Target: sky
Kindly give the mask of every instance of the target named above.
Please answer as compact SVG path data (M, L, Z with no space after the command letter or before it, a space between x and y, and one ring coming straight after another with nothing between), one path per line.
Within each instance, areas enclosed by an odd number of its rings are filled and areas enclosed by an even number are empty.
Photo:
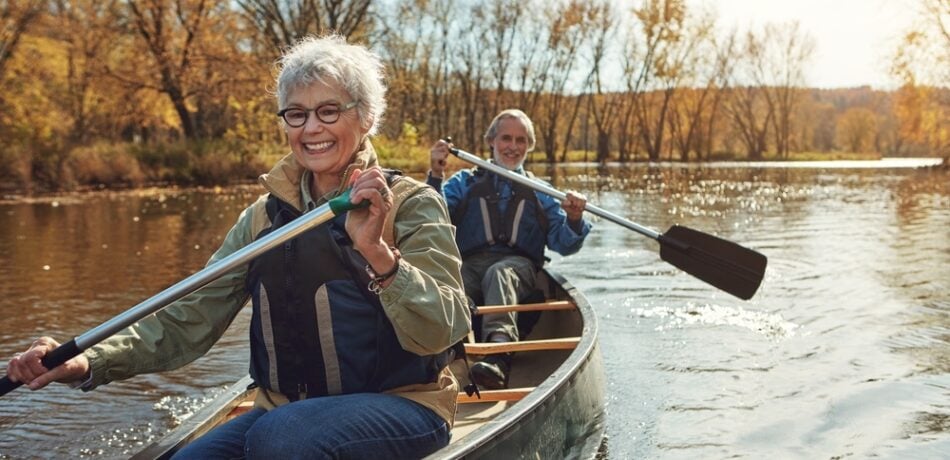
M913 0L688 0L688 3L710 5L719 12L719 25L726 27L736 26L741 30L747 30L751 26L759 28L766 23L780 23L798 20L802 33L807 33L815 40L815 50L806 75L806 86L828 88L869 85L876 88L892 89L897 84L888 73L889 55L893 53L901 37L916 19L917 6Z

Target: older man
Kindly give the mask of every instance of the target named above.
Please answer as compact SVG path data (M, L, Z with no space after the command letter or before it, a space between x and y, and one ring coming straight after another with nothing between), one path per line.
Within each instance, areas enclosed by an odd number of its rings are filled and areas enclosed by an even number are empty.
M586 199L581 193L568 192L563 203L492 173L478 168L462 170L444 181L445 160L452 145L440 139L431 149L427 183L444 194L453 223L457 228L456 240L463 258L462 272L466 293L475 302L484 305L514 304L535 290L536 273L545 261L544 252L546 247L562 255L569 255L579 251L592 225L582 218ZM509 109L501 112L493 120L484 137L490 149L494 163L519 174L532 176L522 168L526 155L536 146L533 122L521 110ZM507 387L510 370L510 354L491 356L473 366L471 370L475 383L492 390ZM488 342L519 341L516 312L484 315L480 340Z

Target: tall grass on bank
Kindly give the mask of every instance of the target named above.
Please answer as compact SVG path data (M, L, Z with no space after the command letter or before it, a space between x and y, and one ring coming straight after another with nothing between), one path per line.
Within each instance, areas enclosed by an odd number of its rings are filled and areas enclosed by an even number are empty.
M149 185L190 185L211 186L252 182L290 151L285 144L253 142L219 139L157 143L98 143L66 150L55 146L27 146L13 144L0 147L0 191L24 194L104 188L131 188ZM408 129L396 140L380 136L372 140L383 167L397 169L418 178L425 174L429 167L429 143L416 137L414 130ZM838 152L804 152L790 154L788 159L777 158L774 154L765 153L763 161L878 160L881 155ZM569 162L594 162L593 152L570 151L565 159ZM710 161L741 161L746 159L744 155L716 153ZM446 173L471 166L456 160L450 160ZM546 159L542 152L532 152L527 160L532 163L543 163ZM634 156L633 161L645 161L644 156ZM616 161L615 154L607 161Z
M147 144L125 143L98 143L63 151L56 147L35 148L31 149L10 147L0 151L0 189L20 193L82 190L92 188L125 188L159 184L190 185L223 185L252 181L287 152L285 147L267 144L257 145L225 140L203 140Z

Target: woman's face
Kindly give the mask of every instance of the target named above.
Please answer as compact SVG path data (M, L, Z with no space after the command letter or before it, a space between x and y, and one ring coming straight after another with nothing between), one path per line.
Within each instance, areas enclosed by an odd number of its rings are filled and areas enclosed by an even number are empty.
M529 142L527 130L521 121L515 118L505 118L498 122L497 134L490 144L492 148L494 158L497 163L509 170L514 170L522 166L526 155Z
M361 142L369 130L361 125L356 107L347 109L347 105L355 101L336 81L329 80L325 82L317 82L291 90L286 100L287 105L281 109L297 108L306 110L306 120L302 126L296 127L285 124L291 149L297 161L308 170L312 171L316 182L323 188L338 186L341 174L350 163ZM327 123L319 120L313 109L324 107L323 114L327 113L326 107L334 105L340 109L339 117L335 122Z

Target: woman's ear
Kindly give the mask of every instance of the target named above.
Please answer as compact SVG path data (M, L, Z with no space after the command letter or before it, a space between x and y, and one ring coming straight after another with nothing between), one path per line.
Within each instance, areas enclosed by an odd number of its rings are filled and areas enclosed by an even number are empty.
M363 126L361 126L363 136L365 136L369 133L373 126L376 119L372 116L367 116L367 117Z

